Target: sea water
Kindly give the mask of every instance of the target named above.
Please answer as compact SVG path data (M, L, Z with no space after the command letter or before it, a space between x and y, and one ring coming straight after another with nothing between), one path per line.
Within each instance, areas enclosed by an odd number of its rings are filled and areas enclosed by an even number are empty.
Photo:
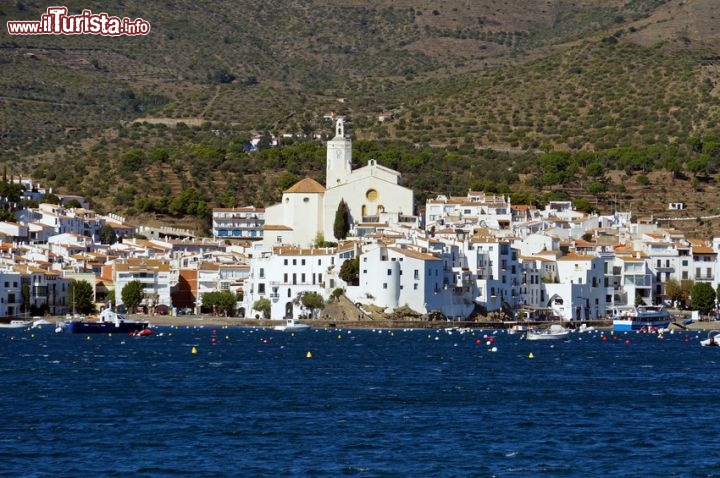
M720 377L717 371L720 347L701 347L699 333L649 334L572 333L567 340L537 342L499 331L371 330L316 329L294 334L261 329L162 327L151 337L55 334L51 326L44 330L0 330L0 476L56 477L101 476L231 476L492 477L573 476L720 477Z

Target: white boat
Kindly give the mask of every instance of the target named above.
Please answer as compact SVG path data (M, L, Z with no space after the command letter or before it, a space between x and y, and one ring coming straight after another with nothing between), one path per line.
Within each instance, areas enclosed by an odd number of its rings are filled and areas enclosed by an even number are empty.
M641 305L634 308L626 309L616 309L612 310L613 326L613 331L620 331L643 330L649 332L667 328L673 318L665 307L658 305Z
M546 329L538 329L528 330L525 336L526 340L553 340L564 339L569 335L570 331L558 324L553 324L550 328Z
M701 346L720 346L720 331L715 330L710 332L709 331L708 337L707 339L700 341Z
M52 323L44 319L36 319L38 320L34 320L32 324L32 328L39 328L43 326L48 326L53 325Z
M278 325L273 327L273 330L289 332L296 332L303 331L307 330L311 328L311 326L306 324L300 323L296 319L286 319L284 325Z
M32 323L30 321L18 320L12 320L8 323L0 323L0 328L23 328L28 326Z

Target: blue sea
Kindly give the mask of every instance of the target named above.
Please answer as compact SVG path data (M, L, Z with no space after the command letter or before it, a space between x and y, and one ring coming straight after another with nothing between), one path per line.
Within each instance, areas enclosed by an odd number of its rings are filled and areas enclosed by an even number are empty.
M160 327L152 337L55 334L50 325L44 330L0 330L0 477L220 476L497 477L711 477L720 476L720 373L720 348L700 347L704 333L647 334L573 333L567 341L530 342L501 331L369 330L318 329L294 334L252 328Z

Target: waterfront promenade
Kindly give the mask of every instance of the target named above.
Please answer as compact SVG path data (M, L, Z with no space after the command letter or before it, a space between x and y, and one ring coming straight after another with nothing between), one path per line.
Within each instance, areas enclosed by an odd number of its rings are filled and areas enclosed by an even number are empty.
M401 320L383 319L348 320L318 319L300 321L318 328L393 328L397 329L410 328L433 328L462 327L486 329L506 329L512 327L517 322L477 321L431 321L416 319ZM147 321L152 325L199 326L214 326L271 327L285 323L281 320L257 319L204 315L163 316L131 315L131 319ZM584 323L589 327L608 330L612 328L612 320L565 322L562 324L567 327L578 328ZM720 321L703 321L693 323L686 326L690 330L720 330ZM550 322L527 322L522 325L547 327ZM680 328L672 324L672 328Z

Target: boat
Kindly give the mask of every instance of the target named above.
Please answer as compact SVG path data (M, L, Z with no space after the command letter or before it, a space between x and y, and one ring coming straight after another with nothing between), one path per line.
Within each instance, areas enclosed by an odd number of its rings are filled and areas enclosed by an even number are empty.
M707 339L703 340L700 341L701 346L720 346L720 331L716 330L712 330L714 331L709 332L708 337Z
M4 322L0 323L0 328L22 328L27 327L31 325L31 321L17 320L12 320L9 322Z
M634 308L621 310L622 309L614 309L612 313L614 331L629 331L634 330L651 332L667 328L672 320L672 317L668 310L662 305L641 305Z
M131 332L129 334L136 337L143 337L152 335L155 332L150 328L146 328L144 329Z
M558 324L553 324L550 328L546 329L532 329L527 331L525 335L525 340L553 340L564 339L569 335L570 331L562 326Z
M291 318L289 319L285 319L285 324L281 325L274 326L273 330L289 332L295 332L304 331L310 329L311 327L310 325L301 323L295 319Z
M132 333L146 329L148 326L148 322L142 322L129 319L108 309L106 309L101 312L99 319L94 321L82 320L68 320L57 323L56 332L79 333Z
M37 319L32 322L32 328L40 328L40 327L52 325L52 323L51 322L44 319Z

